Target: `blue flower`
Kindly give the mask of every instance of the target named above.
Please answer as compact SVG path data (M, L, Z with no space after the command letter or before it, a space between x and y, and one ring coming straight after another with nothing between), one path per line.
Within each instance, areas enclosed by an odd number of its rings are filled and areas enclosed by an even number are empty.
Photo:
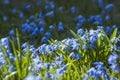
M97 42L98 38L97 34L92 34L94 35L91 35L89 41L91 42L89 43L95 44Z
M83 56L81 54L77 54L76 57L76 59L79 59Z
M46 25L45 21L40 19L39 21L38 19L38 24L40 27L44 27Z
M24 17L24 13L19 13L19 18L23 19Z
M108 56L108 63L111 64L115 64L116 63L118 58L118 54L114 52L113 51L112 55Z
M86 21L86 19L81 15L80 14L77 18L78 22L82 24L84 24Z
M84 80L89 80L88 75L86 74L84 74Z
M64 26L62 22L59 22L58 27L58 31L64 31Z
M110 20L110 16L108 15L106 15L105 18L106 21Z
M11 72L15 71L15 67L12 65L11 65L8 70L10 72Z
M8 19L8 17L7 16L3 16L3 20L5 23Z
M104 4L103 0L98 0L98 5L102 10L104 6Z
M106 70L106 68L103 64L102 62L95 62L94 65L95 63L95 68L98 70Z
M34 14L33 16L32 14L30 17L31 20L34 20L35 18Z
M30 36L33 38L35 38L37 36L37 32L35 31L34 30Z
M112 64L110 67L113 71L117 73L120 72L119 67L117 64Z
M10 2L9 0L2 0L3 4L7 5L11 3Z
M27 4L25 7L26 10L30 11L31 7L32 7L31 4Z
M75 14L76 12L76 7L74 6L72 6L71 9L72 14Z
M53 74L49 72L48 71L45 75L46 78L53 78Z
M88 75L89 75L95 78L96 76L97 78L96 73L96 69L94 68L90 68L92 69L88 70Z
M44 10L50 10L50 8L48 4L46 4L44 8L46 9Z
M55 8L55 4L54 1L50 1L52 2L49 2L50 8L53 9Z
M110 75L109 74L105 74L105 76L106 80L110 80Z
M82 23L77 22L79 23L76 24L76 29L78 29L82 27Z
M67 68L67 66L63 66L62 68L56 70L56 73L59 75L63 75Z
M36 77L31 73L23 80L35 80Z
M46 13L46 16L53 17L54 17L55 14L54 11L49 11L51 12Z
M77 34L78 34L82 36L84 35L84 30L83 29L79 29L77 32Z
M43 19L45 16L46 15L42 12L39 13L39 18Z
M15 35L15 32L13 28L9 33L11 35Z
M48 41L48 38L44 36L43 38L42 36L41 42L44 43Z
M113 4L109 4L105 6L105 9L109 11L111 11L114 7L114 5Z
M75 59L76 58L76 54L73 52L71 52L69 56L70 58L74 58Z
M17 8L13 8L12 11L13 14L16 14L17 12Z
M62 50L67 50L67 52L70 48L69 47L65 45L61 45Z
M83 45L82 49L85 50L89 49L88 48L88 45L86 44L84 45Z
M118 80L118 78L114 77L110 80Z
M46 38L48 39L52 37L51 33L50 32L46 32L45 35Z
M43 27L41 27L39 31L42 35L45 31Z
M57 9L62 12L64 8L62 7L64 6L61 6Z
M50 25L49 28L50 30L54 30L52 29L56 28L52 25Z

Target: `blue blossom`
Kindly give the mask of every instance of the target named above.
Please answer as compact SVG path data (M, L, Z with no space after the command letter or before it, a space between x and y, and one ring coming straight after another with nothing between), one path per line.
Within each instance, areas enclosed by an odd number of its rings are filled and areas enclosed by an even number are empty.
M25 7L26 10L30 11L32 6L31 4L27 4Z
M116 63L118 58L118 54L114 52L112 54L108 56L108 63L111 64L115 64Z
M69 47L65 45L61 45L61 49L63 50L67 50L67 52L70 48Z
M103 64L102 62L95 62L94 64L96 69L99 70L106 70L106 68Z
M80 14L77 18L78 22L82 24L84 24L86 21L86 19L81 15Z
M64 8L62 7L64 6L61 6L57 9L62 12Z
M49 52L53 54L55 54L55 51L53 46L51 45L47 45L46 48L45 48L47 53L49 53Z
M52 36L50 32L46 32L45 35L45 37L49 39L49 38L53 37Z
M12 65L11 65L8 70L10 72L11 72L15 71L15 67Z
M106 74L105 77L106 80L110 80L110 75L108 74Z
M8 19L8 17L7 16L3 16L3 20L5 23Z
M13 28L9 33L11 35L15 35L15 32Z
M32 6L30 5L32 4L25 4L22 6L22 10L30 11Z
M112 51L116 51L117 49L117 47L113 45L110 47L111 52Z
M24 17L24 13L19 13L19 18L23 19Z
M88 70L88 75L89 75L95 78L96 76L97 78L96 73L96 69L94 68L92 68Z
M62 22L59 22L58 27L58 31L64 31L64 26Z
M30 17L31 20L34 20L35 18L34 14L33 16L32 14Z
M84 35L84 30L83 29L79 29L77 32L77 34L78 34L82 36Z
M106 26L104 29L107 35L110 35L112 31L110 27L111 26Z
M11 3L10 2L9 0L2 0L3 4L7 5Z
M43 36L41 40L42 43L44 43L48 41L48 38L44 36Z
M39 12L39 18L43 19L45 16L46 15L42 12Z
M88 75L86 74L84 74L84 80L89 80Z
M113 77L113 78L110 79L112 80L118 80L118 78L117 77Z
M70 58L74 58L75 59L76 58L76 54L73 52L71 52L69 56Z
M46 24L46 22L45 21L40 19L39 21L38 19L38 24L40 27L44 27Z
M111 42L115 44L116 44L120 41L119 38L114 37L114 38L111 39Z
M42 26L39 31L41 34L45 32L44 28Z
M54 9L55 8L55 4L54 1L50 1L49 4L51 9Z
M112 64L110 67L113 71L117 73L120 72L119 67L117 64Z
M51 12L46 13L46 16L53 17L54 17L55 14L54 11L49 11Z
M45 65L47 70L50 70L52 68L52 64L49 63Z
M35 38L37 36L37 32L33 31L31 35L32 38Z
M76 54L76 59L80 59L82 56L81 54Z
M114 5L113 4L109 4L105 6L105 9L109 11L111 11L114 7Z
M35 77L32 73L28 75L24 80L35 80L36 77Z
M17 8L13 8L12 11L13 14L16 14L17 12Z
M104 6L104 4L103 0L98 0L98 5L102 10Z
M106 22L107 21L111 19L109 15L106 15L105 18Z
M56 70L56 73L59 75L63 75L67 68L67 66L63 66L62 68Z
M24 42L26 43L23 43L21 47L23 48L27 48L29 46L28 42Z
M74 6L72 6L71 9L72 14L75 14L76 12L76 7Z
M48 45L44 44L37 48L37 50L38 50L40 54L46 54L46 46Z
M48 72L45 74L46 79L47 78L53 78L53 74Z
M82 28L82 24L78 22L76 25L76 29Z
M3 38L1 38L0 43L0 44L5 46L8 47L9 45L9 38L7 37Z
M83 45L82 49L85 50L87 50L89 48L87 44L86 44L84 45Z
M55 61L56 59L56 61L60 61L64 59L64 55L62 53L60 56L56 57Z
M44 10L50 10L50 8L48 4L46 4L44 8L46 9Z
M50 30L54 30L52 29L56 28L52 25L50 25L49 28Z
M80 48L80 44L75 43L75 44L72 45L72 50L79 50Z
M9 56L11 63L14 63L16 59L13 55L11 55Z
M98 38L97 34L96 33L92 35L91 34L89 41L91 42L89 43L95 44L97 42Z

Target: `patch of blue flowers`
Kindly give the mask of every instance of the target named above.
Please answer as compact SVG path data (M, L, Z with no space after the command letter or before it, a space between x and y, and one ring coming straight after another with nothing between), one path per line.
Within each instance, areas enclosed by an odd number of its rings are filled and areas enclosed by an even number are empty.
M94 80L92 79L99 80L119 80L120 70L120 35L119 26L113 24L113 26L105 25L105 24L110 22L111 18L112 18L110 13L112 12L115 5L111 3L109 4L105 4L103 0L91 0L94 2L93 3L97 4L99 9L100 9L99 13L92 15L88 15L87 17L78 13L78 8L74 5L71 6L69 12L71 16L70 20L73 25L74 23L74 26L70 27L66 26L66 23L63 16L63 19L57 20L58 15L64 14L64 13L66 9L64 6L57 6L57 4L52 0L51 1L47 0L43 1L37 0L31 0L34 2L35 6L42 8L38 11L34 12L26 17L26 12L30 12L33 8L33 4L26 3L22 5L20 10L15 7L11 9L11 14L13 15L17 15L18 18L23 21L20 25L21 34L18 35L18 31L13 28L9 31L9 36L4 38L0 38L0 80L4 79L9 80L7 79L13 80L18 78L20 80L78 80ZM31 42L36 42L37 38L41 40L37 41L42 45L35 45L38 43L31 45L28 39L28 42L20 41L19 37L24 37L25 34L26 40L28 36L31 40L35 40ZM10 6L15 1L6 0L2 0L0 4L2 4L6 6ZM3 20L6 24L9 20L9 16L4 15ZM56 39L54 41L55 36L60 37L64 36L64 38L60 40ZM85 25L89 27L90 24L90 29L85 29ZM71 33L66 33L69 29Z

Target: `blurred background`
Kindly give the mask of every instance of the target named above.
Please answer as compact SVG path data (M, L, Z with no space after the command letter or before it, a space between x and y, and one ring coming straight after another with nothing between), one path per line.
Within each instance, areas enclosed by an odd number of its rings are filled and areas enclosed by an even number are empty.
M4 37L9 35L10 31L11 30L17 28L18 28L20 35L20 36L24 41L36 39L38 39L38 43L44 34L36 35L40 37L38 37L32 38L32 39L28 37L29 33L26 34L22 32L22 28L21 26L25 23L29 22L34 22L38 27L38 29L41 29L41 27L39 27L40 21L38 24L37 20L39 19L45 22L44 29L45 27L45 31L50 31L48 27L50 27L50 25L52 25L56 28L56 26L60 25L64 25L64 31L60 31L56 29L55 28L54 32L51 32L53 40L54 39L58 39L60 40L67 37L70 37L69 29L70 30L76 31L79 28L89 29L93 29L98 28L95 26L103 26L103 27L116 25L119 29L120 23L120 0L104 0L103 1L104 2L100 4L96 2L101 0L0 0L0 38ZM83 19L87 20L91 17L89 16L100 15L105 15L105 18L106 19L102 18L102 23L97 25L92 23L90 23L82 24L82 28L80 23L79 25L76 19L79 15L80 18L85 18ZM107 11L107 9L104 13L103 5L104 7L108 4L113 4L114 6L112 10L111 11ZM36 19L32 20L30 20L34 18ZM76 26L80 26L81 27L76 27ZM109 22L108 20L109 18ZM63 23L60 23L61 22Z

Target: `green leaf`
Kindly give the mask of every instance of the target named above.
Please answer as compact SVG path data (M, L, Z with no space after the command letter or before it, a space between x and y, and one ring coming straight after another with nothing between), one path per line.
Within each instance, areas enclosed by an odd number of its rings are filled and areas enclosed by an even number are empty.
M4 80L9 80L9 78L15 75L16 73L17 75L17 71L15 71L11 73L8 75L7 74Z
M115 37L116 37L117 33L117 28L115 28L111 36L111 39Z

